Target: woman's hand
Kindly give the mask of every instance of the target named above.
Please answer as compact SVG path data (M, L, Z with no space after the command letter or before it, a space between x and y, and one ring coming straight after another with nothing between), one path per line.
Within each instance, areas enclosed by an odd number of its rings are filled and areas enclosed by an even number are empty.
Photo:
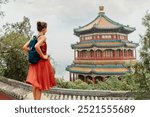
M44 42L46 41L46 37L44 36L40 36L38 39L38 41L35 46L36 51L37 51L41 58L46 59L48 58L47 55L44 55L40 47L43 43Z
M43 58L44 59L48 59L49 58L48 55L44 55Z
M30 39L28 42L27 41L23 47L23 51L24 50L27 52L31 49L27 46L29 46Z

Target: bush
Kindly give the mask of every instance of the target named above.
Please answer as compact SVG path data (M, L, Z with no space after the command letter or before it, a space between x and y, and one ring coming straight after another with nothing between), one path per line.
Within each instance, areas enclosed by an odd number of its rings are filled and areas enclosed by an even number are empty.
M128 90L133 91L131 90L136 90L136 87L133 86L135 86L135 82L132 78L132 80L128 78L124 79L126 78L123 78L120 80L119 81L117 77L110 77L109 79L104 82L100 81L98 81L95 85L93 82L89 83L83 82L83 81L79 79L74 82L64 81L66 80L62 79L57 80L59 79L56 80L59 88L63 88L78 89L94 90L112 90L117 91L124 90L124 91Z

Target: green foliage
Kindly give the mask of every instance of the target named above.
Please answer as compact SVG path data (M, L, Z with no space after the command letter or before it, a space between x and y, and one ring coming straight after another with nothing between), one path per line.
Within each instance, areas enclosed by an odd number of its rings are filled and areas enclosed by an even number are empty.
M0 8L1 10L1 5L4 4L8 3L10 1L8 0L0 0ZM0 9L0 15L1 17L4 16L4 11L1 11Z
M10 78L21 81L24 81L26 77L27 73L28 66L28 62L26 58L26 56L22 51L14 49L11 48L8 52L8 53L4 55L5 65L6 63L6 69L4 71L3 75L8 78Z
M99 80L96 84L92 83L87 83L80 80L76 80L75 82L70 82L66 81L63 79L61 79L57 80L58 87L63 88L79 89L95 90L109 90L118 91L122 90L127 91L127 90L131 91L136 90L137 86L136 87L135 79L127 77L122 77L120 81L117 77L111 77L109 78L104 82L100 81Z
M137 78L137 81L139 85L139 89L138 90L139 94L138 97L139 99L150 98L150 13L147 12L143 19L142 24L145 26L146 30L145 34L143 35L144 36L140 35L141 39L141 43L142 47L140 52L141 62L138 63L135 67L135 74Z
M3 26L4 33L3 36L0 37L0 75L2 75L9 78L21 81L25 81L27 74L29 64L28 63L27 59L27 55L22 49L23 45L30 39L33 33L31 30L31 27L29 18L25 17L23 17L23 21L14 23L12 24L7 24ZM55 64L54 59L51 57L50 56L51 61ZM53 69L55 74L55 69L53 64Z
M105 82L98 81L97 84L94 84L90 81L88 81L88 84L83 82L79 80L78 82L78 80L74 82L67 82L67 86L71 86L69 88L85 89L89 89L106 90L127 90L135 92L135 98L138 99L150 99L150 13L146 13L145 18L144 16L142 24L145 26L146 30L145 34L142 37L140 34L141 39L141 43L142 47L140 53L141 61L136 63L137 64L127 64L124 66L131 68L133 72L134 73L127 74L119 78L121 79L119 81L117 77L112 77L108 78ZM60 82L59 87L62 87L61 83ZM66 81L62 81L64 85L64 83ZM84 87L83 85L84 83ZM79 86L76 86L77 85Z
M4 26L3 24L4 35L7 35L13 32L15 33L19 33L24 35L24 37L29 38L32 36L33 32L32 30L31 32L31 28L30 19L29 18L24 16L23 19L23 21L10 24L8 23L7 22Z
M18 22L13 24L8 24L4 26L5 33L3 35L0 39L0 55L1 75L3 75L6 77L7 77L21 81L24 81L26 77L27 73L28 65L27 59L27 55L23 52L22 48L25 43L26 42L27 42L29 38L32 33L31 28L30 30L31 26L29 20L27 17L24 17L22 22Z

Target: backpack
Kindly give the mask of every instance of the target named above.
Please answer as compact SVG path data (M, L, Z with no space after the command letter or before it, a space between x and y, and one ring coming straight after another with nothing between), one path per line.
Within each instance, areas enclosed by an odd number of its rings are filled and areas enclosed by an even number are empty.
M36 46L38 36L33 36L33 37L30 41L29 46L30 50L28 52L28 59L29 63L34 64L35 64L40 60L40 56L37 52L35 48L35 44Z

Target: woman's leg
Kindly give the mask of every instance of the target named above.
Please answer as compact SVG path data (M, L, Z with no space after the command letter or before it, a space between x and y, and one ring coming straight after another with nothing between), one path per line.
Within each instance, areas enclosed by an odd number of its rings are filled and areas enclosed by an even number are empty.
M35 100L40 100L41 98L42 90L38 89L37 87L35 90Z
M36 98L36 89L33 85L32 91L33 89L33 95L35 101Z

